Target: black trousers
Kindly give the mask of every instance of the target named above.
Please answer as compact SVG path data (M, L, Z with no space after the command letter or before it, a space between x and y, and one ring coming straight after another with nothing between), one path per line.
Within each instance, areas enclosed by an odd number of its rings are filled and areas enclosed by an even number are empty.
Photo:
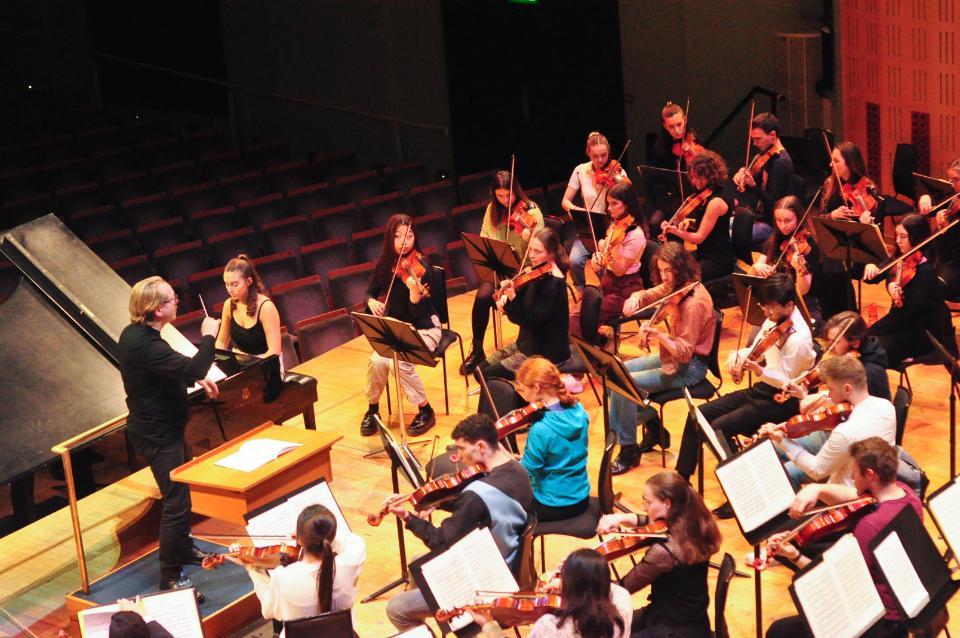
M726 438L731 449L735 449L734 435L750 436L756 433L760 426L768 422L779 423L798 413L799 405L797 399L791 399L782 404L775 401L773 397L779 390L761 381L746 389L727 394L699 407L704 417L718 433ZM676 471L688 480L696 470L698 463L700 442L696 423L688 416L683 432L681 445L677 458Z
M184 563L184 559L192 548L189 518L191 510L191 503L189 487L186 483L171 481L170 472L187 461L186 444L183 439L169 445L159 446L135 436L130 437L137 452L144 457L149 465L161 493L161 518L159 534L159 557L161 568L161 580L166 581L177 579Z
M802 638L811 635L804 620L798 615L777 620L770 626L765 634L766 638ZM863 638L905 638L908 634L906 629L898 622L882 619L863 634Z
M478 287L472 309L471 313L472 335L472 350L475 352L482 352L484 336L490 320L491 311L495 304L493 300L493 296L494 288L492 283L486 282L481 282Z
M539 502L535 497L533 505L539 522L566 520L575 517L588 509L590 501L590 496L579 502L565 506L551 506Z

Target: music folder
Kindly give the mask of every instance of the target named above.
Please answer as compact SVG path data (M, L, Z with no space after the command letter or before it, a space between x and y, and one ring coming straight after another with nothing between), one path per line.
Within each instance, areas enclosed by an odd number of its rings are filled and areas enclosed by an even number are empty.
M960 483L954 478L929 495L927 499L927 508L937 528L954 556L960 557Z
M343 531L350 532L350 527L327 480L320 478L245 514L243 518L247 521L246 531L252 537L261 536L265 538L251 538L254 546L265 546L278 544L278 540L264 537L295 535L297 519L304 508L310 505L319 504L326 506L334 515L337 521L337 536ZM295 540L291 539L286 544L295 544Z
M765 320L765 316L762 308L759 303L757 295L757 289L765 280L764 278L743 273L733 273L732 280L733 285L742 314L747 320L748 324L755 326L761 326ZM750 307L746 307L748 295L748 288L752 289L752 294L749 295Z
M579 351L583 361L591 374L604 379L608 389L618 394L641 407L649 406L648 392L637 384L621 359L616 355L607 352L575 336L570 335L570 340Z

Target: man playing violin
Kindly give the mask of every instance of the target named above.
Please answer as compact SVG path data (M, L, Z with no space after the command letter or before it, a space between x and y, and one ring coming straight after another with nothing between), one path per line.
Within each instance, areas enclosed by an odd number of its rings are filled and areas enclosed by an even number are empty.
M660 132L648 151L647 164L652 170L643 170L642 175L646 197L647 215L652 227L659 228L660 223L674 210L680 205L678 169L682 171L686 169L687 161L684 156L681 139L686 137L695 143L696 136L692 130L686 130L686 116L682 107L668 101L661 111Z
M437 527L428 520L432 509L414 514L402 506L403 497L395 494L386 499L385 506L405 523L408 530L423 541L430 550L446 547L480 525L490 529L505 561L516 571L521 534L527 521L527 513L533 509L533 493L527 471L499 443L496 429L492 420L487 415L475 414L467 417L456 426L451 435L459 455L467 465L483 464L487 471L487 475L470 483L455 502L451 515ZM396 628L402 631L419 625L433 614L420 591L416 589L395 595L388 603L387 615Z
M870 548L871 541L906 507L912 507L919 517L923 519L923 507L915 492L904 484L897 481L898 453L893 445L879 437L874 436L852 443L846 453L852 460L851 484L810 484L799 491L790 507L790 515L798 519L822 501L828 505L844 503L865 496L872 496L877 502L876 509L858 518L853 527L853 533L863 554L875 585L886 610L885 616L864 635L872 638L907 635L894 597ZM801 617L794 616L775 621L766 632L767 638L789 638L806 634L805 623ZM768 547L802 568L811 561L790 543L781 545L776 541L784 535L780 534L771 537Z
M791 398L782 404L774 399L785 383L812 367L815 357L811 333L795 303L796 288L792 279L786 274L777 273L772 275L756 288L754 292L766 318L750 347L729 353L728 361L729 371L735 383L739 383L747 371L759 376L759 381L746 389L730 393L701 406L700 410L705 418L719 434L727 438L731 448L735 448L734 435L752 436L761 425L771 420L784 421L798 412L798 401ZM700 441L696 422L688 417L684 430L676 467L678 473L688 480L697 467ZM726 504L714 511L721 518L732 518L732 509Z
M682 293L675 299L676 311L666 328L645 323L641 330L641 338L648 346L655 342L659 352L629 360L625 365L639 386L650 392L695 385L705 378L715 333L716 319L712 298L702 285L695 285L687 293ZM669 432L665 431L656 410L651 407L641 408L616 393L608 392L610 428L619 435L620 451L611 468L613 475L621 474L638 465L642 454L661 444L669 448ZM677 292L700 279L699 265L680 243L668 242L660 251L657 262L662 283L652 288L636 292L629 297L624 306L624 314L629 316L656 300ZM641 423L645 426L643 440L637 445L637 427Z
M852 484L849 450L851 444L870 437L880 437L891 445L896 444L896 414L892 403L888 400L872 396L868 393L866 371L860 361L849 355L843 355L824 361L820 368L820 375L829 391L829 399L836 404L847 401L852 407L852 411L846 420L835 427L824 440L819 432L797 440L787 438L781 424L766 423L760 429L758 434L769 436L790 461L784 464L789 476L796 483L829 479L830 483Z
M753 240L755 244L761 243L773 233L773 203L790 193L794 168L790 155L782 145L779 138L779 121L772 113L766 112L755 116L751 122L750 136L751 144L760 152L752 160L749 167L742 167L734 175L732 180L738 191L737 198L738 204L750 208L756 216L754 225Z

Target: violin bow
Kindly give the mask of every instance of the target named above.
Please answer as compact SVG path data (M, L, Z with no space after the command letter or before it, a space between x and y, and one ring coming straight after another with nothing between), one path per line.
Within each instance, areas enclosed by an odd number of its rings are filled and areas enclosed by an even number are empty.
M403 254L398 254L398 258L394 268L386 294L384 303L385 307L389 300L390 295L394 282L396 279L396 272L403 258ZM401 244L403 247L410 232L411 224L406 224Z
M688 96L685 106L684 113L684 122L680 142L680 152L676 162L677 166L679 193L682 202L685 198L682 175L680 173L683 156L683 147L685 140L689 120L689 116L691 105L691 98Z
M931 235L903 254L894 259L879 269L878 275L886 272L891 268L897 265L907 258L920 250L937 238L944 234L960 222L960 216L958 218Z
M933 214L948 204L952 202L960 196L960 191L946 198L934 206L933 205L927 215Z
M805 224L814 204L821 193L823 189L822 184L811 200L788 239L788 243L794 241L795 237ZM773 265L774 269L778 267L785 255L787 249L784 249L776 261Z
M809 369L795 378L791 379L788 383L791 384L795 383L814 370L817 370L821 366L827 355L838 342L846 333L855 321L855 317L848 320L843 326L838 334L827 346L823 351L813 366Z
M744 328L748 320L748 314L750 306L750 302L752 297L752 285L747 285L747 294L746 303L743 312L743 317L739 331L736 351L735 364L739 365L741 357L740 351L742 348L742 343Z
M751 100L751 106L750 117L748 121L748 131L744 167L744 179L746 174L750 169L750 158L751 140L752 124L755 114L755 100ZM741 192L745 191L745 187L742 181L741 184L738 188Z
M513 194L515 170L515 154L511 154L511 164L510 173L509 192L508 203L506 207L507 211L506 220L506 236L509 240L510 229L510 225L513 203Z
M843 192L841 180L838 169L833 161L832 154L832 149L830 146L826 130L821 129L822 136L828 156L828 161L832 171L835 181L835 186L846 206L851 204L846 194Z

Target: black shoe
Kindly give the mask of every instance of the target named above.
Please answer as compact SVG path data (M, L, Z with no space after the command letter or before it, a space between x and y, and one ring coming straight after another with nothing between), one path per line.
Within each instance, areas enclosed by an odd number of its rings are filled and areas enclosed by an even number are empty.
M364 416L361 422L360 430L360 434L365 437L368 437L376 434L378 429L377 423L375 417L379 417L379 413L375 411L368 411Z
M429 404L419 410L418 414L414 418L407 430L408 434L412 436L418 436L427 432L436 424L436 417L433 409Z
M194 587L194 594L196 602L200 604L204 602L205 598L204 594L199 589L195 588L193 583L186 575L182 573L175 579L171 580L161 581L159 585L159 591L166 591Z
M215 556L211 553L205 553L195 546L193 546L182 558L184 564L202 565L204 559Z
M639 449L641 454L652 452L654 448L661 445L661 435L663 438L662 445L663 449L669 449L671 440L669 431L665 430L658 419L655 421L651 421L647 426L642 440L639 445Z
M485 353L481 350L473 350L468 357L461 365L459 371L460 375L465 376L473 373L476 369L486 358Z
M620 451L618 455L611 465L611 475L620 475L626 473L631 469L638 466L641 458L640 448L635 444L628 444L621 447Z
M732 507L729 502L725 502L724 504L712 510L715 516L720 519L729 519L734 518L734 513Z

